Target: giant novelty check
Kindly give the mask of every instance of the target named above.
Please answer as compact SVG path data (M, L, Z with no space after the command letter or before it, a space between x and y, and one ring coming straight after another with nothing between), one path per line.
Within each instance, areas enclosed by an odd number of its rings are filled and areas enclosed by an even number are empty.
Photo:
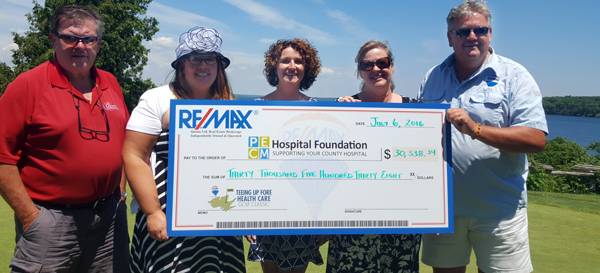
M247 235L288 234L367 234L442 233L453 232L452 171L450 161L450 124L445 123L445 112L449 105L431 104L237 101L172 100L170 110L169 169L167 216L169 236Z

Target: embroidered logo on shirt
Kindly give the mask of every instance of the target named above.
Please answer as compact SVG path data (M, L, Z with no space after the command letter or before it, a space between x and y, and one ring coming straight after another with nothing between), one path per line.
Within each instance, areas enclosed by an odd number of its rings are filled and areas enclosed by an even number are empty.
M118 106L116 105L112 105L110 102L106 102L103 104L103 108L107 111L112 111L119 110Z
M487 76L485 80L487 84L489 87L493 87L493 86L497 85L500 79L498 76L494 75L489 75L491 76Z

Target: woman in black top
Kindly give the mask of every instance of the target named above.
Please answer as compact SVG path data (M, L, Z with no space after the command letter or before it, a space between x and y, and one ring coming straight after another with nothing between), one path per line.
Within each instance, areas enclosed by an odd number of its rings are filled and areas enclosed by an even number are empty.
M419 272L419 251L421 239L421 234L388 234L382 235L371 234L367 235L332 235L329 242L327 269L327 273L352 272L397 272L410 273ZM336 101L347 102L385 102L402 103L419 102L413 99L394 93L394 86L392 79L394 68L393 56L386 43L373 40L366 43L361 47L355 59L358 70L358 75L363 81L360 87L360 92L352 96L341 97Z

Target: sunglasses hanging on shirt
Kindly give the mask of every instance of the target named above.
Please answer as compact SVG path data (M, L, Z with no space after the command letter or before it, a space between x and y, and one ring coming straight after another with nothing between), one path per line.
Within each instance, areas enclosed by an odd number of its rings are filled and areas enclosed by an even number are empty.
M69 86L75 108L77 109L78 123L79 132L82 138L89 140L93 139L97 139L101 141L108 141L109 139L110 128L108 119L107 114L102 105L101 97L99 92L98 85L94 84L96 90L98 94L98 98L99 104L98 102L94 105L99 107L104 119L105 123L106 130L102 131L90 129L83 126L82 125L81 119L79 99L75 99L72 88L71 82L69 82Z

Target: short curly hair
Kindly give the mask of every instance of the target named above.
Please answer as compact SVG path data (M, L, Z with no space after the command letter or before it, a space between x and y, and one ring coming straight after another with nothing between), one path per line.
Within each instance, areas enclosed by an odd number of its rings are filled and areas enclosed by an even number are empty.
M276 43L272 44L267 52L265 52L265 66L264 73L268 81L271 86L277 86L279 80L277 74L277 67L279 59L283 50L289 47L291 47L298 52L302 57L304 62L305 72L304 76L300 84L300 90L305 90L311 87L321 70L321 63L320 59L317 55L317 51L307 40L296 38L292 39L279 39Z

